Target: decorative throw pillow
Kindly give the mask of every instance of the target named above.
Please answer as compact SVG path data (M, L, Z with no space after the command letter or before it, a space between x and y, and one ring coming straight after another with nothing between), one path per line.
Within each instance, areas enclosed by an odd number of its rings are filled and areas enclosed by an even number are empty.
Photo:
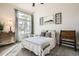
M46 32L46 36L45 34L46 37L51 37L51 32Z
M46 34L46 32L41 32L41 36L45 36Z

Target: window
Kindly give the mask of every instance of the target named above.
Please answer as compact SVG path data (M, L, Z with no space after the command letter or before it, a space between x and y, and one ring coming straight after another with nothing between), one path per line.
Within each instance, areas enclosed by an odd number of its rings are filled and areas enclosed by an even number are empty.
M16 10L16 17L17 23L16 21L17 25L17 28L16 26L17 30L18 34L17 34L19 39L21 40L22 39L26 37L27 37L32 34L33 28L32 24L33 26L32 16L28 14L18 10Z

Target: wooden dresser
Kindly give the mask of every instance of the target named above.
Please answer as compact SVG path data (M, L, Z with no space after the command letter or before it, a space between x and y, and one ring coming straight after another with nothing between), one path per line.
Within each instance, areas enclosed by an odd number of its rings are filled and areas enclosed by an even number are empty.
M15 38L15 33L11 33L11 32L8 33L4 32L0 32L0 46L1 46L13 43L17 40L13 39Z

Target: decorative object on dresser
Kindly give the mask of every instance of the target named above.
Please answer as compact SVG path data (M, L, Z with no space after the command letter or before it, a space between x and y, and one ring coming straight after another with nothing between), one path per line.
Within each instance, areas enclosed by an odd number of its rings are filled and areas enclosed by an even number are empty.
M61 43L69 45L74 46L75 51L77 49L76 46L76 31L74 30L61 30L60 35L60 42L59 46L61 46L63 44Z
M11 27L10 25L10 29L9 33L12 33Z

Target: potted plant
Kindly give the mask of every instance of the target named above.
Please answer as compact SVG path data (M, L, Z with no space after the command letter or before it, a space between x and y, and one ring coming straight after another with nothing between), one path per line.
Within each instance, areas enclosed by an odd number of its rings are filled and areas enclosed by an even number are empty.
M2 26L4 25L0 23L0 32L2 32L4 26Z

